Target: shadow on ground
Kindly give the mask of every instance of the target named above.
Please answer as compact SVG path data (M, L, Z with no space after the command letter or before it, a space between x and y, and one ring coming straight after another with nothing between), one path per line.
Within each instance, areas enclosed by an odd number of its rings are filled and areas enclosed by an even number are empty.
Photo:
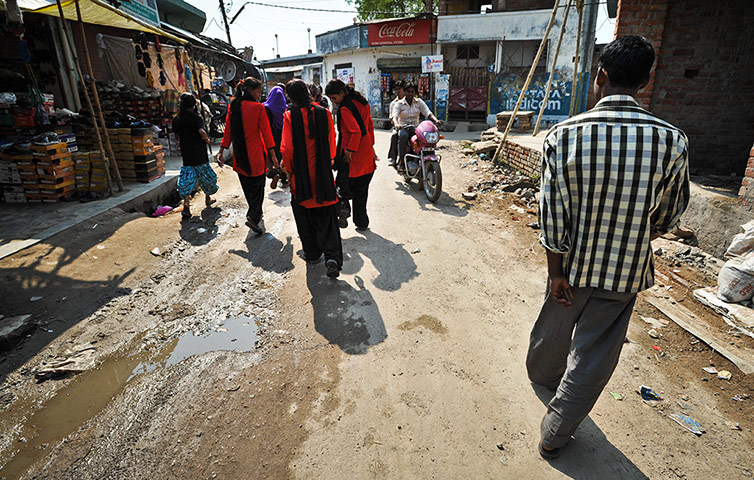
M471 204L465 201L457 200L450 196L447 192L443 191L440 197L436 203L430 202L425 195L423 189L419 188L415 180L408 184L400 180L395 181L396 188L394 189L401 192L405 195L410 196L416 200L419 206L422 211L435 211L458 217L465 217L468 213Z
M570 478L578 480L587 480L607 478L634 480L643 480L649 478L638 467L610 442L600 428L599 428L588 415L575 432L574 437L563 449L560 456L556 459L547 461L552 467ZM546 407L554 395L553 391L541 386L532 384L534 390L538 398Z
M397 291L405 283L418 276L416 263L410 253L400 244L395 243L370 230L359 232L362 236L350 237L343 240L344 253L347 257L344 262L343 272L347 274L357 274L364 265L364 256L370 259L371 263L378 272L378 276L372 281L373 285L381 290L388 291Z
M181 224L180 235L182 239L194 246L199 246L206 245L217 236L218 232L217 221L221 218L222 210L218 207L204 207L201 211L200 215L194 215L190 218L182 217ZM197 206L191 208L196 211Z
M131 290L120 286L135 272L136 267L127 270L118 263L106 264L100 251L111 235L127 223L144 215L126 213L119 209L112 209L49 238L37 245L0 260L0 314L8 318L18 315L30 314L34 325L24 340L12 349L2 353L0 365L0 384L4 381L10 373L17 369L63 333L98 310L113 299L130 294ZM72 273L68 268L75 261L87 262ZM32 374L26 370L23 375Z
M269 232L259 235L249 230L245 243L247 251L233 249L228 252L239 256L249 261L255 266L261 268L266 271L278 273L284 273L293 269L293 251L292 238L287 235L285 244Z
M324 262L314 265L307 264L307 286L312 296L311 301L313 308L315 329L332 344L338 345L346 354L365 354L371 346L382 343L387 337L387 332L378 307L371 293L365 288L363 280L359 276L354 277L357 289L342 279L331 279L325 276Z

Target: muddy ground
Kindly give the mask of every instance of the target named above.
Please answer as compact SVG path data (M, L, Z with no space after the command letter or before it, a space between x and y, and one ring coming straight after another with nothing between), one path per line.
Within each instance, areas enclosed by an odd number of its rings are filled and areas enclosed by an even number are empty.
M549 463L537 456L538 427L548 397L529 385L523 365L529 332L544 293L544 259L530 215L509 209L517 197L491 192L466 201L461 194L488 172L484 161L472 166L457 145L446 141L443 153L444 192L435 206L415 188L406 187L386 165L379 165L370 193L370 230L361 234L350 227L342 232L346 261L340 279L326 279L323 264L309 266L300 257L300 247L285 191L269 191L265 207L266 235L254 236L243 224L245 208L237 180L229 169L221 170L218 203L210 209L195 208L193 221L182 221L179 212L159 219L113 210L0 262L0 299L6 316L31 313L40 325L0 362L0 465L3 478L459 478L748 478L754 468L752 397L737 403L732 396L751 394L754 381L672 322L660 329L661 339L650 338L639 314L663 320L664 316L640 298L618 369L601 398L560 459ZM78 351L83 373L38 378L44 366ZM699 438L667 417L680 412L694 417L707 431ZM645 404L634 391L648 384L666 399L657 405ZM690 309L695 300L687 290L675 285L667 292ZM730 381L718 380L700 369L711 364L734 373ZM751 347L751 339L724 333L735 346ZM377 152L387 151L387 132L378 132ZM695 304L694 312L719 321L711 312ZM725 421L739 422L741 430L730 430ZM692 277L694 272L680 269L678 275Z

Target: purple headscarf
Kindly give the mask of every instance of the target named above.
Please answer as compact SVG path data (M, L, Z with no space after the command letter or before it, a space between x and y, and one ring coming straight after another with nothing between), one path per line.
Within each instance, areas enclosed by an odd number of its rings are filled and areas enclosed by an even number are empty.
M287 108L287 103L283 89L279 86L276 86L271 89L266 102L263 104L268 108L272 114L273 120L273 129L282 130L283 126L283 115Z

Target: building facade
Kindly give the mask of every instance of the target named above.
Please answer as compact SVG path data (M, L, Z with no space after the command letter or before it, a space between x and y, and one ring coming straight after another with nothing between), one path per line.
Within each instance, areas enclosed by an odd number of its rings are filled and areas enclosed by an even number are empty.
M398 80L407 80L417 84L420 96L433 108L434 102L433 80L430 74L422 72L422 57L435 54L436 19L430 16L425 18L407 18L395 20L379 21L357 24L316 36L317 50L323 57L323 71L327 78L339 78L363 93L370 102L373 117L377 119L385 119L389 117L388 109L393 97L391 92L393 84Z
M448 119L453 120L487 121L492 126L496 113L514 108L544 35L554 6L554 1L506 1L488 2L448 0L439 2L439 10L437 42L445 59L445 71L449 76ZM573 7L569 13L560 51L555 66L555 74L549 98L545 100L544 95L560 33L564 26L565 2L561 0L562 6L548 35L547 44L520 109L538 111L542 102L547 102L543 120L553 123L568 118L572 94L577 93L577 111L585 110L590 71L582 75L576 89L573 88L573 60L576 53L578 15ZM591 19L585 10L585 23Z

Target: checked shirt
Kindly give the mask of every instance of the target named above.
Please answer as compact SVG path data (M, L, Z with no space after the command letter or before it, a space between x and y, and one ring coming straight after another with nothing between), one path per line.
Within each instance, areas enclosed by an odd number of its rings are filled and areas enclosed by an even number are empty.
M688 157L688 139L682 131L640 107L632 96L614 95L603 98L592 110L555 125L544 140L540 205L541 243L547 250L564 254L563 271L573 287L594 287L616 292L638 292L654 285L654 265L650 239L652 232L663 234L676 228L689 200Z

